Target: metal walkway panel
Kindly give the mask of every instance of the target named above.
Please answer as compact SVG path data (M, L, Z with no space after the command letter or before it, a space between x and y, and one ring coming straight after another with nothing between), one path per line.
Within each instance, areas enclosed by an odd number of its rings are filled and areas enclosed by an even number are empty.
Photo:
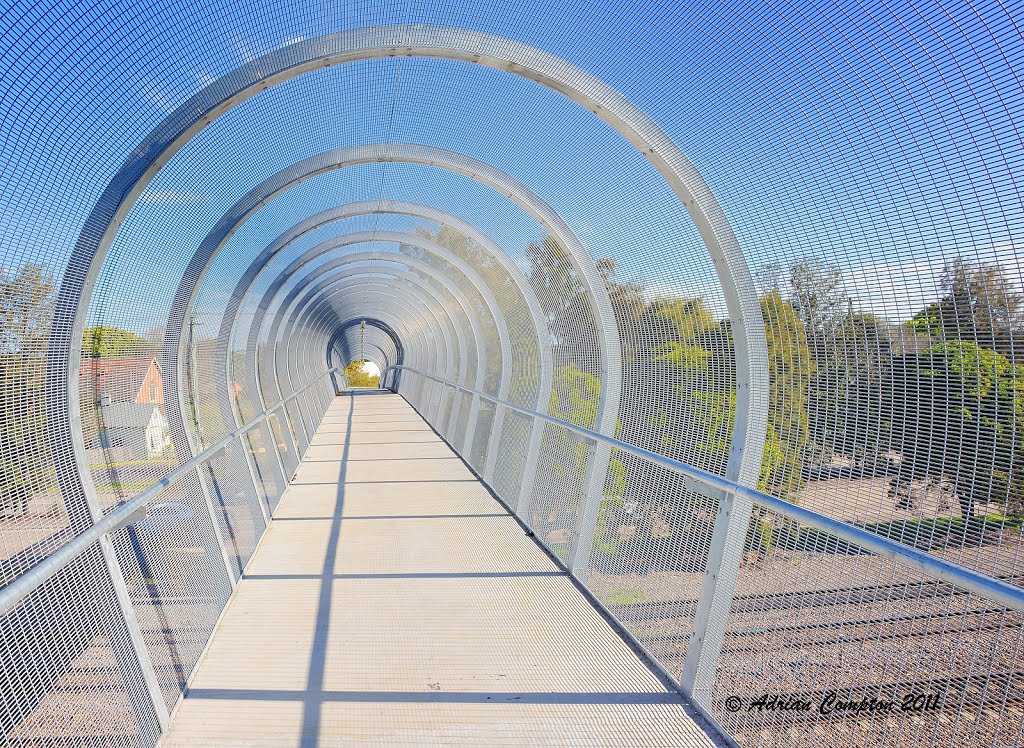
M565 575L398 395L341 396L332 404L208 648L161 746L261 746L422 745L713 746L686 708L618 636ZM376 439L390 432L391 442Z

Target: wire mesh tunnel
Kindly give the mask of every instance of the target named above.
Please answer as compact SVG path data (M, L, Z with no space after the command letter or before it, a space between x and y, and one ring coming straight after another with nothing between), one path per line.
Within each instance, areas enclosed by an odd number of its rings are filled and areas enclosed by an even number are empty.
M155 745L167 731L216 628L331 406L349 391L345 368L364 359L381 370L380 385L405 399L609 619L616 632L690 704L713 740L742 745L1024 745L1024 275L1020 263L1024 102L1020 3L882 5L857 3L464 2L67 3L13 0L0 9L0 583L0 732L8 745ZM812 703L810 710L756 708L761 695Z

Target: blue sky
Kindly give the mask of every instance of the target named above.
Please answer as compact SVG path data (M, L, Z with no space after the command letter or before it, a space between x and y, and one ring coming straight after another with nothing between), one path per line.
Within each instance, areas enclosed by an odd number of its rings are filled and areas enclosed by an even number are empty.
M335 3L187 4L162 1L68 6L38 2L3 5L0 75L1 262L7 270L28 259L66 256L92 203L125 155L168 111L233 67L299 37L376 23L417 22L483 29L542 47L581 66L629 95L671 135L698 167L725 209L752 268L809 256L840 267L860 305L899 319L932 299L943 260L958 252L1020 272L1015 262L1024 216L1017 175L1023 173L1021 63L1020 4L789 3L775 9L764 3ZM119 235L92 306L98 319L140 330L159 323L185 259L225 209L254 184L292 161L343 145L390 140L429 143L474 155L519 177L559 210L596 256L613 256L625 275L666 293L716 295L713 269L686 214L650 166L606 125L553 92L506 73L446 61L402 59L357 63L310 74L270 90L219 119L167 165ZM234 238L203 294L208 305L233 284L246 259L303 216L340 203L380 196L435 204L481 225L515 256L539 236L539 227L520 210L466 180L423 167L388 165L320 177L268 205Z

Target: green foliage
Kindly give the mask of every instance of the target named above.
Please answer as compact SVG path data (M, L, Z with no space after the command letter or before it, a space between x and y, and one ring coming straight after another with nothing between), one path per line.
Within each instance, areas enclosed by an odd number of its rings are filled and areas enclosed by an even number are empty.
M670 321L677 339L663 343L653 348L653 361L670 369L660 376L681 382L676 387L680 401L667 410L650 412L642 429L661 431L662 435L654 447L662 453L692 462L714 472L724 473L731 444L736 398L734 382L720 380L727 348L716 342L721 339L722 329L700 300L675 299L655 302L655 316ZM814 368L803 325L794 308L774 290L760 299L768 347L770 393L768 429L758 488L791 500L801 486L802 453L809 441L807 402L807 393Z
M84 358L125 358L154 354L153 346L150 341L130 331L116 327L102 325L86 328L83 335L82 350Z
M971 519L976 503L995 503L1007 506L1011 513L1020 514L1024 499L1024 394L1024 366L1012 364L1005 356L971 342L943 342L917 354L908 354L892 359L883 393L883 418L903 456L899 473L891 482L894 493L906 488L911 480L948 478L959 500L962 518Z
M973 342L1009 357L1019 355L1024 346L1024 298L1015 282L1009 278L998 264L974 264L958 256L945 265L942 280L943 296L916 314L909 324L915 329L929 334L935 339Z
M549 406L549 414L556 417L586 428L593 429L595 425L600 398L601 384L600 378L569 365L557 368L553 375L553 383Z
M0 512L26 512L32 495L48 489L53 477L48 467L47 431L44 385L49 327L52 316L54 283L52 275L42 266L26 263L13 273L0 276L0 401Z
M637 604L645 602L647 598L645 594L642 590L628 587L619 587L600 597L602 603L608 606L613 606Z
M379 375L372 375L367 372L365 368L366 360L358 359L351 362L345 369L345 376L349 387L366 387L375 388L379 387Z
M510 276L482 247L450 226L441 225L436 232L425 226L416 228L416 234L443 247L473 268L491 291L505 316L509 330L521 330L525 324L532 328L532 323ZM491 391L497 390L501 367L494 364L500 360L500 343L496 324L481 296L478 309L481 328L481 333L487 356L484 389ZM516 358L516 364L536 367L535 343L532 343L530 356ZM402 250L416 254L425 254L410 247ZM428 255L428 259L436 264L442 261Z
M592 308L584 285L568 253L554 237L547 235L539 242L528 246L526 252L530 267L528 281L533 287L546 317L550 335L553 339L554 355L555 360L574 360L581 346L593 347L598 345L597 328ZM596 370L588 373L599 374Z
M776 290L763 295L760 302L768 348L769 384L768 432L759 480L759 489L777 496L793 498L802 485L802 456L809 443L808 389L815 371L815 366L807 341L804 325L793 305L783 299Z

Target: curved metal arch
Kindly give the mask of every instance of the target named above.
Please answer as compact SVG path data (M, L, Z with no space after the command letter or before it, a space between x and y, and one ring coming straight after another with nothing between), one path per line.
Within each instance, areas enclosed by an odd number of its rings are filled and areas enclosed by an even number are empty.
M281 317L309 283L324 273L337 268L352 265L359 262L370 262L380 259L375 252L363 252L345 256L322 266L313 273L303 277L286 295L279 305L268 335L268 340L276 340L275 335L281 324L285 324ZM396 268L365 265L352 268L366 275L378 276L387 275L393 276L401 272ZM260 303L261 310L271 308L283 285L275 283L264 295ZM459 379L463 380L466 374L465 354L469 349L463 346L457 369ZM255 317L250 339L254 336L259 336L266 317L265 312L258 317ZM449 320L452 331L461 331L461 326L452 318L447 306L434 299ZM465 311L465 298L452 293L444 285L438 284L456 300L466 317L470 319L470 313ZM456 362L454 357L449 364L455 372ZM433 293L431 289L422 287L428 293ZM435 270L432 279L436 281L437 275ZM354 255L358 255L358 259L351 259ZM476 346L478 351L482 350L481 346ZM471 325L476 320L470 320ZM286 335L285 340L291 339Z
M291 262L275 279L266 293L275 292L311 261L332 250L351 245L378 241L410 245L439 257L461 273L480 294L492 317L497 331L501 357L498 390L498 398L507 401L512 377L512 354L511 340L501 307L485 281L469 264L437 243L414 234L403 232L377 230L351 233L322 242ZM485 468L485 480L492 472L502 431L496 410L496 416L489 435ZM382 261L398 263L422 269L430 266L423 263L417 258L386 254L376 257ZM355 260L349 254L325 264L320 268L336 267ZM253 332L258 330L259 318L254 317L246 350L254 350ZM479 362L477 374L482 374L481 370L485 362ZM474 415L480 404L474 401ZM499 411L504 415L503 406Z
M235 286L223 315L218 345L224 352L219 356L227 361L227 380L231 380L231 342L234 338L239 308L252 285L273 259L299 238L330 223L361 215L376 214L396 214L412 216L450 226L475 242L506 271L522 297L535 328L538 364L535 404L537 410L546 408L552 387L553 365L550 345L544 343L550 334L544 313L534 290L519 268L503 250L485 234L471 224L449 213L415 203L385 200L375 200L352 203L323 211L301 221L283 233L254 258ZM501 436L506 409L502 407L496 410L492 428L494 442L488 449L483 474L485 480L491 482L498 450L496 445ZM522 482L519 500L528 503L539 450L540 430L531 428L531 432L537 430L536 438L531 440L527 450L526 475L529 479ZM339 163L336 168L344 168L358 163ZM215 260L215 255L210 258L208 266ZM446 256L452 253L445 249Z
M328 356L332 366L338 365L343 370L353 362L361 358L374 364L384 370L382 363L387 366L395 357L391 340L378 328L368 324L365 331L361 331L358 342L354 328L350 327L341 335L336 335L331 338L328 349Z
M273 305L279 288L272 293L265 293L261 299L249 334L259 340L266 324L265 317ZM444 333L442 340L444 344L443 365L450 373L455 371L455 350L450 345L449 330L454 337L456 326L451 320L447 329L442 328ZM270 337L268 332L267 343L263 348L264 370L272 372L276 378L276 367L271 363L269 349L277 344L277 340ZM284 312L283 304L278 307L276 314L281 316ZM260 395L265 401L274 396L264 393ZM428 325L425 318L421 317L420 325ZM414 305L410 307L419 314L419 306ZM257 380L256 385L258 389L262 389L263 384ZM437 365L441 365L441 359L438 359ZM447 310L443 310L447 317ZM436 318L435 323L440 324Z
M542 224L569 252L569 256L588 288L587 302L592 305L598 332L603 364L609 372L621 371L621 351L617 328L605 285L592 257L572 230L559 214L524 184L498 169L465 155L429 146L397 143L387 143L347 147L317 155L291 165L266 179L237 201L206 236L189 262L175 295L164 338L165 370L174 370L170 360L176 355L180 367L182 330L201 282L219 252L244 221L276 196L322 173L366 163L385 162L413 163L445 169L471 178L509 197ZM602 423L613 431L621 389L620 377L607 377L600 396L598 427ZM180 415L168 413L173 428ZM177 398L171 397L172 411ZM603 310L606 301L607 315Z
M368 328L377 330L393 347L394 341L391 335L382 331L382 327L388 327L395 336L400 340L402 336L378 317L374 318L368 317L355 317L343 323L342 327L349 330L336 332L329 338L329 346L335 346L337 352L337 341L340 341L345 332L351 332L351 327L366 319L368 323ZM402 308L396 306L393 298L379 300L375 298L373 308L375 314L400 318ZM391 369L392 387L385 387L384 372L389 370L381 368L381 376L380 386L395 391L394 382L396 381L394 376L395 370ZM382 340L376 344L377 349L383 351L381 346ZM411 357L416 357L416 352L411 350ZM365 303L367 299L361 298L360 303ZM330 349L327 356L331 356ZM332 303L332 309L336 308Z
M354 318L342 324L334 334L327 346L328 366L331 367L330 353L335 344L335 340L341 337L347 330L359 325L364 321L369 326L375 327L388 337L391 341L395 349L395 356L398 361L404 360L404 348L400 338L391 326L381 320L370 317L361 317L359 318Z
M469 348L461 325L456 323L448 307L438 299L433 290L424 284L424 279L405 270L368 266L356 268L351 268L335 274L333 278L347 277L353 275L391 276L412 284L413 288L390 285L391 293L400 293L402 289L411 293L418 288L422 293L419 299L421 304L429 305L431 299L447 320L461 351L457 373L458 381L465 382L467 373L465 361ZM298 338L289 332L293 327L301 329L311 311L303 311L308 307L312 311L318 293L331 284L333 277L328 277L311 288L301 300L295 301L299 294L321 275L316 273L304 277L302 282L290 291L280 306L271 328L268 340L278 341L279 330L289 307L292 309L284 337L286 353ZM455 300L468 320L475 343L476 353L479 357L483 352L481 333L478 321L468 302L458 289L454 289L440 274L434 273L431 278ZM478 366L475 381L482 382L482 372ZM365 253L364 261L374 260L373 253ZM473 426L472 422L466 436L472 436ZM279 347L274 346L275 358ZM277 364L275 360L272 364L276 371Z
M415 235L398 232L377 231L373 232L359 232L335 238L315 247L291 263L277 278L274 285L279 288L306 264L326 251L348 245L376 241L382 241L408 244L442 257L467 278L472 286L480 292L495 324L499 339L501 362L499 391L507 393L511 380L511 346L503 315L489 288L469 265L453 255L447 257L440 245ZM355 262L379 260L413 267L433 278L452 294L463 310L470 322L477 345L476 381L480 384L485 378L486 357L483 353L483 335L475 309L458 287L449 285L445 274L417 258L371 252L344 256L318 267L304 282L334 269ZM471 401L471 409L465 443L471 444L476 431L480 404L479 399L474 396ZM449 420L457 419L457 411L449 414ZM491 438L496 435L492 429Z
M338 339L345 328L359 323L365 319L368 324L383 332L391 341L393 346L402 346L396 350L396 357L400 355L405 360L405 346L402 335L390 325L379 317L368 316L354 317L342 324L342 327L328 340L328 356L330 356L330 348L335 345L334 341ZM398 316L392 304L381 306L380 310ZM396 381L393 375L392 382Z
M608 372L621 371L621 352L617 327L604 282L591 256L562 217L524 184L503 172L465 155L428 146L394 143L356 146L338 149L297 162L266 179L237 201L206 236L190 260L177 289L166 328L163 347L164 370L178 372L166 384L167 417L173 434L183 432L188 443L177 447L184 454L194 451L193 437L185 430L182 414L187 408L178 384L184 377L183 328L201 283L218 253L243 222L276 196L322 173L346 166L377 162L398 162L428 165L460 173L508 196L541 223L567 250L588 291L586 298L593 308L602 363ZM605 376L599 399L596 428L613 433L621 390L621 377ZM594 508L599 503L610 453L604 454L605 445L598 445L589 462L586 494L592 497ZM492 426L499 435L504 412L497 412ZM607 302L608 315L601 311L603 302Z
M401 55L466 61L521 75L559 92L598 115L646 156L682 201L702 237L720 277L732 323L736 362L737 392L732 443L725 476L749 486L758 476L767 425L766 401L768 394L767 347L760 310L750 273L725 213L696 169L658 125L619 92L583 70L543 50L485 32L420 25L405 25L354 29L291 44L237 68L190 98L155 128L119 168L87 218L63 276L56 303L47 356L47 411L56 477L65 500L86 505L86 516L97 514L98 504L89 474L80 419L78 383L80 349L88 303L102 262L121 223L155 174L198 131L236 105L277 84L322 67L361 60ZM598 275L587 274L600 320L615 323L610 301ZM618 405L617 390L609 414L601 403L596 428L603 433L613 434ZM621 371L620 351L617 346L604 358L610 372ZM683 690L692 692L695 678L688 658ZM745 520L729 522L729 538L745 531ZM605 394L618 386L617 376L606 377ZM728 574L733 576L739 559L728 556ZM597 487L598 501L604 480Z
M495 324L502 356L511 359L511 341L500 306L487 285L475 270L464 261L448 252L440 245L417 235L403 232L377 230L357 232L332 238L315 246L294 260L280 272L265 293L273 295L290 280L295 277L312 261L331 251L354 245L375 242L383 242L409 245L441 258L465 277L471 286L479 292ZM394 253L363 252L342 255L317 268L317 272L349 263L376 260L413 267L433 275L445 275L436 268L418 258ZM507 392L511 377L510 360L502 361L499 390ZM254 315L246 350L253 350L254 333L258 335L258 327L261 317Z
M419 339L420 335L415 328L403 328L403 320L408 318L402 316L402 312L408 313L409 306L397 307L395 297L389 288L389 296L381 296L375 289L361 295L361 305L368 307L369 315L350 318L342 326L357 324L364 319L368 321L373 320L373 327L379 330L386 326L392 332L388 336L394 346L393 334L402 344L403 357L414 358L426 349ZM323 315L321 321L325 336L330 329L337 329L330 320L330 315ZM335 332L326 338L329 347L334 345L334 341L339 340L339 333ZM390 315L395 318L394 326L382 320L381 315L386 316ZM388 287L384 284L369 283L369 287ZM346 284L361 289L365 287L347 283ZM330 310L336 316L337 310L332 306ZM430 349L437 353L437 347Z
M535 328L538 351L538 381L537 406L544 406L550 391L553 368L550 347L543 342L549 334L545 315L534 290L520 269L498 245L479 229L454 215L431 207L409 202L385 200L356 202L323 211L301 221L280 235L254 258L237 283L226 306L217 345L229 348L235 337L239 309L255 281L273 259L299 238L330 223L361 215L390 214L411 216L449 226L476 243L505 270L522 297ZM338 169L354 164L339 163Z
M403 317L399 312L403 311L408 312L410 305L399 308L394 307L395 298L393 294L387 299L389 303L384 304L380 307L374 307L370 310L363 310L363 315L352 319L342 324L346 325L353 320L357 322L363 319L373 319L376 325L380 327L387 327L396 340L397 338L402 346L402 358L416 358L423 355L426 349L418 346L423 326L422 322L418 327L411 327L403 326L403 322L407 317ZM373 316L364 312L371 311L375 314L380 311L390 314L397 320L394 324L387 323L379 316ZM380 283L370 283L371 286L384 286ZM361 304L365 304L367 298L361 298ZM430 350L437 354L436 347L431 347ZM334 336L327 339L329 345ZM415 314L420 314L418 309Z
M195 134L226 111L271 86L325 66L396 55L430 57L473 62L524 76L556 91L594 112L645 155L677 194L696 224L721 278L735 334L738 390L748 395L738 397L733 436L740 445L731 452L729 473L756 480L767 415L750 407L753 387L767 388L767 353L759 307L747 265L723 210L695 168L659 126L619 92L583 70L543 50L485 32L418 25L355 29L291 44L235 69L189 99L152 131L118 170L86 221L61 283L48 357L49 419L75 448L73 465L55 449L55 457L78 469L77 489L84 490L84 446L80 425L71 415L77 411L78 354L86 312L82 301L89 298L102 261L120 224L157 171ZM606 295L598 303L612 321L611 308ZM66 423L71 433L62 433Z
M485 358L481 326L475 310L461 290L429 264L415 258L397 256L393 259L383 257L377 252L363 252L345 256L335 261L326 263L304 277L289 293L280 306L285 309L293 299L318 278L337 268L359 262L387 261L408 265L424 273L456 300L469 322L476 345L477 364L475 368L475 379L479 390L484 381L484 369L481 364ZM397 269L368 266L360 269L366 274L382 275L386 274L420 283L417 276ZM474 396L471 402L470 418L463 443L470 445L475 434L480 399ZM303 304L308 302L322 285L318 285L308 292L306 297L294 307L293 315L299 314ZM463 383L467 374L466 367L460 358L458 381ZM452 323L461 342L461 331L452 319ZM269 339L275 339L276 330L272 326ZM296 318L294 325L301 326L301 318ZM450 413L449 421L457 417L457 413ZM281 317L275 317L275 325ZM291 339L291 335L286 335L286 340ZM448 310L441 305L447 315Z
M358 288L363 312L368 311L384 317L391 315L393 319L391 324L396 327L402 340L413 343L412 358L422 357L427 362L432 352L438 367L443 355L445 361L452 362L451 351L453 346L449 338L449 328L452 324L444 307L439 307L449 325L444 325L433 307L437 299L423 297L417 289L398 287L375 279L365 280L351 269L342 273L351 277L338 279L340 274L336 274L332 284L309 311L307 318L314 317L314 323L326 330L336 323L340 310L333 304L337 303L336 295L351 288ZM419 318L418 324L412 327L408 325L410 310ZM422 400L428 385L422 382L415 395ZM438 396L428 398L428 402L433 405L439 404L442 397ZM440 332L444 354L436 344L437 331ZM444 388L432 381L428 386L431 391ZM427 316L428 312L435 322L432 327ZM404 296L411 297L412 301L400 301ZM370 301L380 304L376 308Z
M304 311L293 308L285 324L285 334L280 336L286 350L286 359L290 365L300 360L306 363L307 368L317 367L321 359L315 355L305 355L322 349L330 336L330 332L337 324L337 309L325 306L324 301L337 302L331 296L357 288L362 299L380 299L383 305L369 309L379 315L397 298L405 300L393 322L399 330L405 330L401 337L407 340L423 340L418 349L422 352L426 363L432 353L436 362L433 366L437 368L444 362L452 363L454 346L452 338L457 336L459 346L466 347L461 329L454 325L447 311L428 290L409 284L397 287L383 278L366 278L366 268L350 268L335 276L335 287L325 296L307 298L305 302L307 307ZM278 308L274 320L279 327L284 321L286 309ZM403 321L409 319L410 311L418 320L413 327L405 329ZM276 365L272 369L275 387L281 388L277 378L283 373ZM295 375L299 380L310 371L306 371ZM290 367L283 375L292 379ZM431 346L426 345L426 340L433 340L435 344ZM437 345L439 335L441 345Z
M433 290L420 281L416 286L419 290L414 294L421 304L427 305L436 321L439 316L447 321L448 327L456 345L449 343L446 350L456 350L457 356L448 360L465 361L470 347L464 334L464 323L455 321L446 303L441 303ZM318 303L315 293L311 292L295 305L292 318L287 322L282 337L285 341L286 361L295 366L298 360L296 356L288 355L291 350L298 347L299 334L292 333L292 329L313 325L307 320L314 319L318 311ZM376 274L377 281L383 281L382 274L391 280L380 285L388 288L390 294L401 296L403 288L394 282L394 277L399 276L399 272L390 273L386 271ZM367 274L374 275L374 270L369 267L360 267L335 275L345 276ZM440 400L434 404L436 412L430 416L437 419L442 410L442 404ZM465 379L465 370L460 363L460 379ZM295 316L302 314L302 306L306 306L305 316ZM463 303L456 298L455 303L461 307ZM469 333L476 338L472 328ZM409 276L399 277L407 281ZM329 285L329 280L320 285ZM296 377L301 381L303 375ZM474 324L470 319L470 328ZM483 349L477 346L477 352ZM440 314L433 309L440 309ZM336 317L338 310L334 309ZM481 381L479 376L475 381ZM329 321L324 324L329 326Z
M403 299L403 305L399 311L405 311L407 318L411 312L417 319L415 326L423 340L436 339L439 335L443 349L434 351L434 366L445 366L454 371L456 356L467 347L460 325L455 324L448 309L427 289L419 285L407 287L396 286L392 274L385 273L385 277L373 277L377 274L365 267L344 269L327 280L335 285L326 289L325 293L331 295L350 288L362 278L368 289L378 293L384 287L392 298ZM276 336L273 342L284 340L286 349L293 347L297 337L290 332L294 327L318 325L319 301L313 293L296 303L287 321L283 318L286 311L283 304L278 310L273 321L271 330ZM428 351L437 347L423 348L417 351L429 361ZM287 334L279 335L283 324ZM336 324L338 320L330 321L324 324ZM395 327L403 327L396 322Z
M303 377L321 369L324 349L331 331L337 324L335 316L317 308L316 299L304 315L298 308L293 308L281 337L285 346L284 369L276 363L271 369L275 377L273 385L283 392L295 381L305 381ZM445 358L450 362L452 346L449 335L458 335L462 346L461 330L452 326L450 333L439 320L437 311L446 312L429 291L422 292L404 288L405 294L418 300L413 305L414 315L422 318L420 323L421 333L436 339L439 332L444 345L435 345L423 350L436 356L439 363ZM363 274L367 268L361 268L345 274L353 276L344 281L342 285L359 291L361 296L375 296L382 288L388 300L403 295L390 283L367 279ZM311 436L300 409L298 418L302 438L308 441ZM280 307L274 320L280 324L288 310ZM305 408L314 411L318 406L307 397ZM409 316L409 302L405 302L405 317ZM429 318L433 318L434 324L430 325ZM412 339L412 334L402 336Z

